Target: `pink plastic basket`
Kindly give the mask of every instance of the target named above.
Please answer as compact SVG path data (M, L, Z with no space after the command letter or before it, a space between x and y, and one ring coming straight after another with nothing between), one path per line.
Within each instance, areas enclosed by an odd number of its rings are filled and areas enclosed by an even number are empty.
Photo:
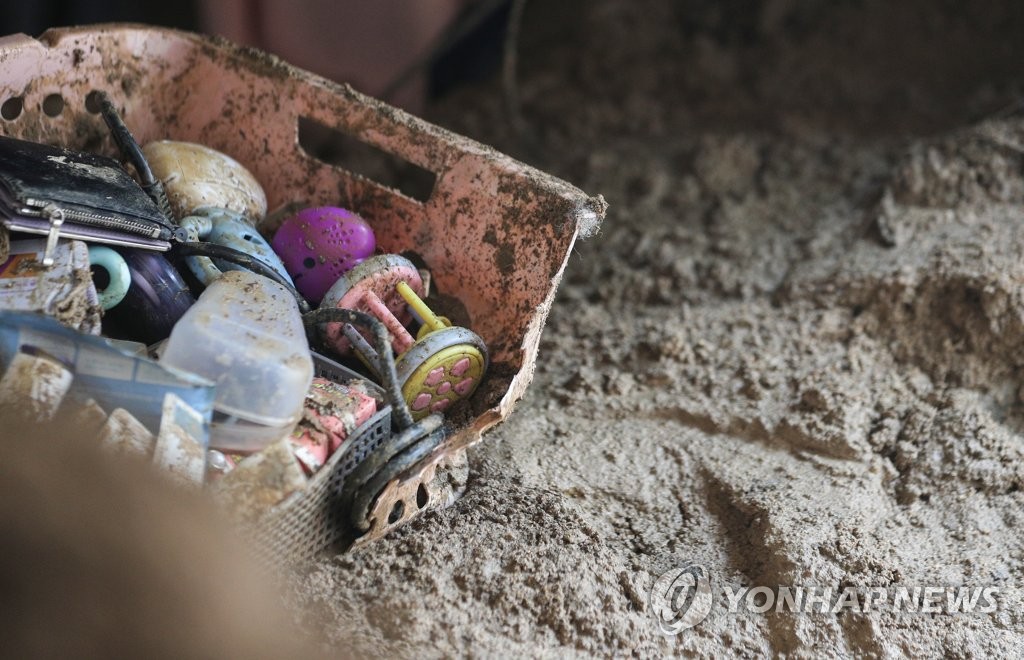
M579 234L593 232L604 216L605 204L570 185L489 148L337 84L295 68L270 55L198 35L130 24L50 30L37 39L18 34L0 39L0 132L11 136L113 155L117 152L100 117L87 101L91 91L106 90L139 140L176 139L202 143L233 156L253 172L265 188L271 210L287 204L343 206L357 211L373 225L381 249L390 252L413 252L432 273L434 289L465 307L456 314L487 342L492 362L490 373L463 416L456 419L459 429L433 453L386 487L373 508L374 523L366 538L375 538L418 514L417 492L421 483L430 487L438 467L464 460L463 450L510 413L532 378L540 333L572 245ZM314 158L299 145L299 123L309 120L433 173L433 187L416 200L364 176ZM389 514L401 508L404 514L388 523Z

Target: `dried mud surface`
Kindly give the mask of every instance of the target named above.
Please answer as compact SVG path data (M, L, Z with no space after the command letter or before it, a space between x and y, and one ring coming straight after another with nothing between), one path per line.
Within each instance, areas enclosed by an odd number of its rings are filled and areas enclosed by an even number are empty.
M1007 107L1021 96L1022 12L1015 3L755 2L598 2L527 6L519 82L534 149L507 127L496 85L469 90L433 109L433 119L537 164L610 201L610 212L599 235L577 246L544 335L536 381L514 415L472 452L467 495L448 510L431 513L365 551L321 560L301 577L294 598L336 650L399 656L670 654L817 657L828 654L1017 657L1024 646L1020 583L1024 575L1024 381L1024 293L1024 116ZM707 566L720 604L724 585L994 585L1001 589L999 611L989 615L732 615L717 606L700 626L671 638L660 635L648 611L647 594L657 575L689 561Z

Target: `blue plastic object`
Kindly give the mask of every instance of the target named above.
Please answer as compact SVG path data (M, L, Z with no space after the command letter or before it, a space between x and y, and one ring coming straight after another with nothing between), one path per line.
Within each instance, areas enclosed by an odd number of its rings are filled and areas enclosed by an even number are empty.
M125 298L131 284L131 273L125 259L111 248L100 245L91 245L89 249L90 266L106 270L108 283L102 290L97 286L99 301L104 310L109 310L116 306Z
M278 256L244 215L227 209L212 207L203 207L194 211L192 215L182 218L178 224L188 232L188 240L193 241L200 240L235 249L246 253L258 259L278 273L288 282L292 281L284 265ZM226 271L233 270L246 270L242 267L223 260L199 256L185 258L189 269L204 286L208 286Z

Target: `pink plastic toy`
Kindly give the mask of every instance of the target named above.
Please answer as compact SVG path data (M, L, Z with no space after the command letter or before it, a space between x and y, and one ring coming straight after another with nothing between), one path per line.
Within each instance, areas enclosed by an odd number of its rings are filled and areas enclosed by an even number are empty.
M392 346L397 355L403 353L411 347L415 340L406 328L413 318L406 302L397 289L398 283L405 282L419 297L424 294L423 281L418 271L412 263L399 255L377 255L367 260L339 279L324 296L322 306L349 309L366 312L382 321L387 327L392 339ZM343 331L343 323L331 323L326 325L327 340L340 354L345 355L349 350L349 342Z
M285 220L274 236L272 246L282 260L298 291L313 304L319 304L327 290L344 274L373 254L376 244L373 230L361 217L347 210L336 207L318 207L305 209Z
M410 261L398 255L377 255L368 259L338 280L324 296L322 307L337 307L365 312L377 318L387 327L396 358L396 374L414 419L421 419L427 415L444 411L453 403L470 397L481 382L488 365L487 349L482 339L469 329L453 326L448 319L435 315L423 301L423 283L418 271ZM370 369L380 374L380 357L364 336L351 324L331 323L325 325L328 340L338 352L345 353L352 349ZM420 325L415 338L407 328L414 318Z
M368 395L358 390L322 377L315 377L307 395L303 417L291 434L294 453L308 475L316 472L350 435L377 411L376 401Z

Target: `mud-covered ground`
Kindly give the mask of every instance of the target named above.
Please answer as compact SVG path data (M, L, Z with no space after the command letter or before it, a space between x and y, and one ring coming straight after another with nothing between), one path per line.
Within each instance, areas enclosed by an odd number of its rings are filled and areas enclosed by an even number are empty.
M1014 102L1024 97L1024 8L1015 2L635 1L528 3L520 43L519 89L526 136L509 128L497 82L451 96L431 111L431 119L506 150L607 198L611 208L600 235L576 247L545 332L536 381L515 414L472 452L469 490L454 507L428 515L366 551L322 560L302 578L297 600L310 608L335 649L400 656L446 655L779 654L810 658L833 653L1012 657L1024 647L1020 584L1024 576L1024 352L1024 112ZM723 589L756 585L999 587L999 610L990 614L729 614ZM648 609L648 593L657 575L691 562L707 568L716 602L707 620L675 637L661 635Z

